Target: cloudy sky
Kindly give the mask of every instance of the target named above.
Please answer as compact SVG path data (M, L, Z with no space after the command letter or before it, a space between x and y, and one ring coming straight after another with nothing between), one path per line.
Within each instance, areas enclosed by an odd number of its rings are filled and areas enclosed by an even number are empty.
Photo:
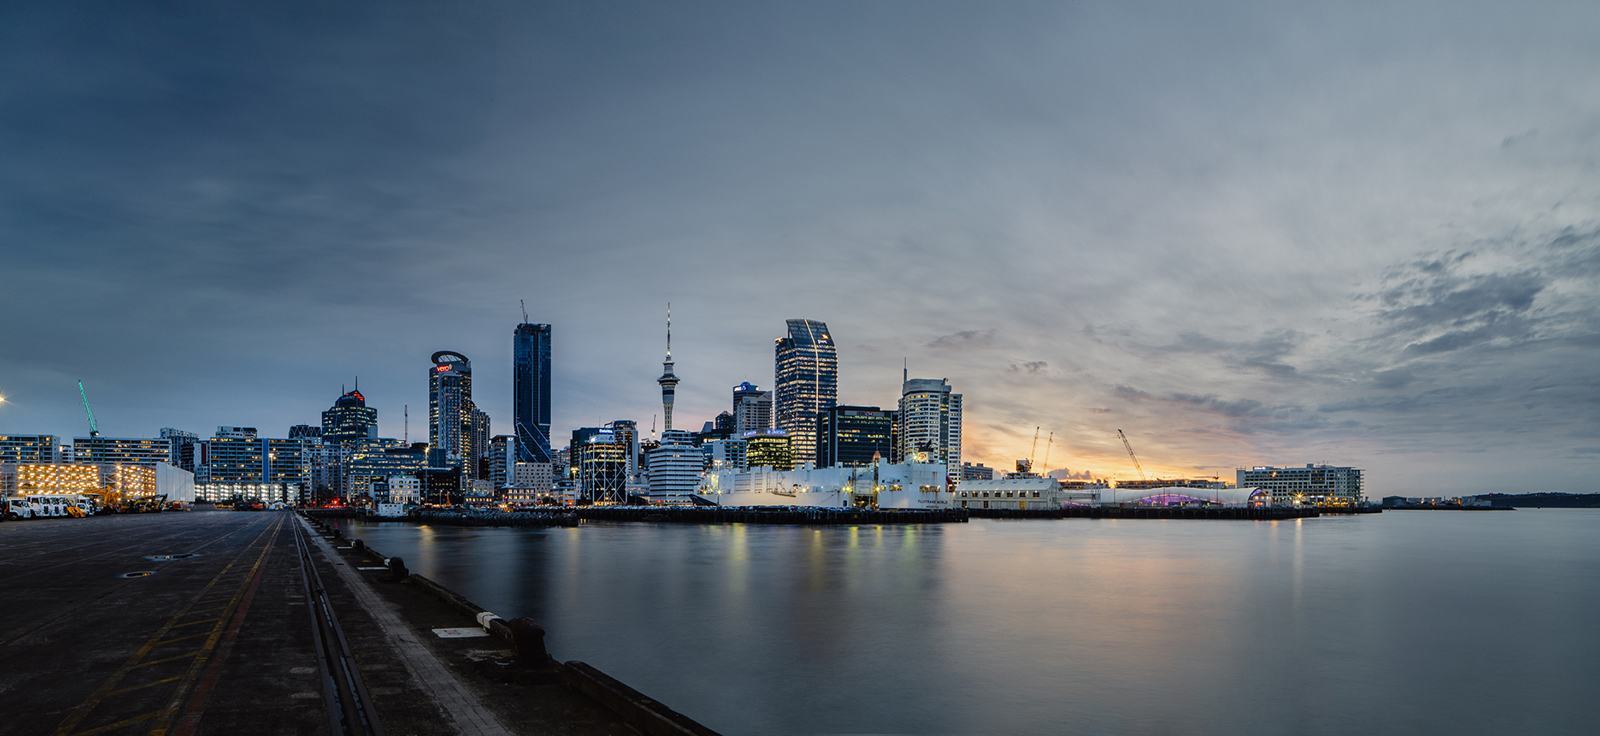
M1154 3L919 2L754 4L472 3L10 3L0 10L0 394L0 432L86 433L74 382L83 379L105 434L149 437L166 425L208 434L218 425L254 425L273 437L310 422L358 377L388 436L401 436L404 403L417 415L410 436L425 437L428 355L449 348L474 359L477 400L504 433L510 418L510 346L520 300L555 332L555 430L658 415L664 308L672 302L680 423L696 426L727 406L735 382L772 383L772 341L795 316L826 321L840 344L841 402L892 405L904 359L914 376L947 377L966 398L966 458L998 466L1028 454L1035 426L1054 434L1048 467L1076 475L1135 477L1114 430L1126 431L1148 470L1230 478L1236 465L1327 462L1367 468L1370 494L1595 489L1600 449L1600 4L1576 3Z

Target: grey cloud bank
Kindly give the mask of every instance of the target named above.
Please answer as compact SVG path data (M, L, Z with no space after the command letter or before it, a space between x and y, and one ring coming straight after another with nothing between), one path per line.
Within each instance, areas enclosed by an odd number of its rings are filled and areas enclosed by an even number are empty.
M771 385L772 342L789 316L826 320L841 344L841 402L892 405L904 358L914 374L949 378L967 397L968 456L998 467L1027 453L1035 425L1057 432L1051 463L1100 476L1133 475L1113 430L1125 429L1148 465L1170 472L1230 475L1235 464L1327 461L1368 467L1375 492L1593 491L1600 446L1600 52L1588 36L1600 18L1593 4L1352 4L1293 10L1270 4L809 4L804 7L590 4L568 8L414 3L330 8L318 5L129 8L105 3L0 8L0 273L5 273L0 430L83 433L74 381L84 379L106 432L123 436L247 423L274 434L312 420L358 375L389 436L400 436L401 403L425 412L428 354L450 348L474 358L478 403L507 427L511 338L519 298L555 330L555 430L657 413L662 311L673 302L680 424L712 418L741 379Z

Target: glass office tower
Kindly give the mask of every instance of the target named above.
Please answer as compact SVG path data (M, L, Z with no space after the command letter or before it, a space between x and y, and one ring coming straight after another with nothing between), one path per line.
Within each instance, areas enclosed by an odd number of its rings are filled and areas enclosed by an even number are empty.
M517 442L517 462L552 463L552 448L550 438L551 412L551 325L524 323L518 325L514 334L513 358L514 408L514 425Z
M774 424L790 438L794 462L798 465L817 462L816 430L819 417L837 404L837 354L835 344L824 322L802 319L787 320L788 336L775 341L775 381Z
M341 395L330 409L322 412L321 440L329 444L337 444L375 438L377 434L377 409L366 406L364 396L357 389Z
M882 410L875 406L836 406L823 413L818 422L818 467L863 467L871 465L875 455L890 463L894 457L893 436L894 412Z

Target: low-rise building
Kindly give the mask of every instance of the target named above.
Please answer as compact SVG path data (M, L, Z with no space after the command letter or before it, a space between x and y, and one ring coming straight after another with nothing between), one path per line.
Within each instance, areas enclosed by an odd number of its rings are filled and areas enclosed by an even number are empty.
M55 435L0 435L0 463L27 464L52 464L61 462L58 439Z
M967 462L962 462L960 470L960 480L965 481L984 481L994 479L994 469L986 466L981 463L975 464Z
M1256 466L1248 469L1240 468L1236 471L1238 488L1255 488L1270 492L1274 505L1330 507L1355 506L1363 501L1363 473L1355 467L1308 464L1303 467Z
M682 430L667 430L662 433L662 444L649 453L647 495L655 502L687 502L696 492L704 464L704 455L701 449L692 445L693 434Z
M1085 490L1067 490L1053 478L1041 477L1028 473L1016 473L1007 478L997 479L962 481L955 486L954 501L958 507L973 509L1004 509L1025 510L1060 509L1064 503L1090 505L1100 502L1100 494L1097 489Z

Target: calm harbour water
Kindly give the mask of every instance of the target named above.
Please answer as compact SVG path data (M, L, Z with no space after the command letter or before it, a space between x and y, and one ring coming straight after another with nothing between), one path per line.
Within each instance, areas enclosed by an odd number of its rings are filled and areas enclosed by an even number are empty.
M554 530L473 528L356 522L355 536L506 618L529 615L546 625L550 652L562 660L581 659L724 734L1422 734L1593 733L1600 725L1600 510L1529 510L1506 512L1414 511L1281 522L1038 520L919 526L816 528L749 525L593 524Z

